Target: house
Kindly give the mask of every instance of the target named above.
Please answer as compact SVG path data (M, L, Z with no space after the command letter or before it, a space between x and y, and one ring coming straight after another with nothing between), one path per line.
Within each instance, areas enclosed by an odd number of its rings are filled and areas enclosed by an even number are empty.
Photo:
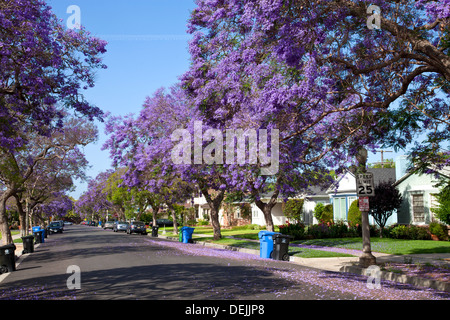
M395 159L395 168L371 168L367 170L373 173L375 187L382 181L390 181L398 188L403 199L400 209L388 219L386 226L398 223L403 224L427 224L435 219L430 209L437 204L434 196L440 191L436 186L438 180L436 173L450 179L450 167L439 170L435 170L427 174L421 174L416 171L407 173L408 164L406 156L400 156ZM314 216L314 209L317 203L333 204L333 215L335 221L347 221L348 210L352 202L357 199L356 178L352 171L348 170L336 178L329 188L325 190L314 186L310 187L307 193L297 196L305 200L303 207L303 222L308 225L318 223ZM251 219L242 220L237 209L231 219L224 217L223 205L219 214L221 225L234 225L248 223L262 225L266 224L263 212L257 207L255 203L251 203ZM280 225L286 223L287 219L283 212L284 206L284 199L280 196L272 210L273 225ZM209 207L202 195L198 194L193 200L197 213L196 218L205 220L209 213ZM267 202L270 198L270 194L262 195L262 201ZM369 215L369 224L376 224L373 217Z
M326 205L331 203L330 196L327 194L327 190L319 187L310 187L307 194L303 196L304 200L303 209L303 223L307 225L313 224L317 224L318 222L314 215L314 210L315 206L319 203Z
M334 221L347 221L348 211L352 202L358 199L356 187L356 177L354 173L348 170L336 178L334 183L330 186L326 192L330 196L330 201L333 205L333 217ZM374 183L375 186L382 182L390 182L395 183L396 172L395 168L371 168L366 171L373 173ZM397 216L395 212L388 220L386 224L389 225L397 223ZM369 216L369 224L375 224L373 217Z
M436 186L442 176L450 179L450 167L446 167L442 169L431 169L429 173L421 173L416 170L411 172L406 171L407 166L406 161L406 157L402 156L395 161L401 165L396 168L400 178L395 183L395 184L403 198L402 204L398 211L398 223L403 224L412 224L419 225L428 224L436 219L430 209L437 206L437 202L435 196L440 191Z

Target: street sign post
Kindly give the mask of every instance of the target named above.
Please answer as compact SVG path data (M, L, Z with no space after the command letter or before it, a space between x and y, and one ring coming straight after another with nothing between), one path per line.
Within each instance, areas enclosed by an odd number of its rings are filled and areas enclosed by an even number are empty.
M359 199L359 209L361 212L362 236L363 244L363 253L360 257L359 262L362 267L366 268L370 266L376 264L376 259L371 252L370 235L370 231L368 215L369 211L369 197L375 196L375 188L374 183L373 174L369 172L361 173L356 175L357 194Z

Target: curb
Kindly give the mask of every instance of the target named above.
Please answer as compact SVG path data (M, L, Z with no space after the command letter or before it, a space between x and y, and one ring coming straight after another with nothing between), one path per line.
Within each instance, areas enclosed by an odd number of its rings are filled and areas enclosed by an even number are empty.
M441 291L450 292L450 283L426 278L416 277L385 271L380 271L380 279L421 287L430 288ZM370 276L371 272L364 268L357 266L342 266L339 271L335 271L315 266L308 266L308 258L300 258L291 256L289 261L304 266L327 271L356 274L364 276ZM252 254L259 255L259 250L235 247L193 240L194 244L215 248ZM170 240L178 241L178 238L166 236L162 236L160 237ZM326 259L325 257L320 259Z
M380 271L380 275L381 279L400 283L413 285L413 286L430 288L441 291L450 292L450 283L436 280L419 277L415 277L386 271ZM371 275L371 271L367 272L368 268L364 268L356 266L342 266L339 271L342 272L356 274L360 275L367 276Z

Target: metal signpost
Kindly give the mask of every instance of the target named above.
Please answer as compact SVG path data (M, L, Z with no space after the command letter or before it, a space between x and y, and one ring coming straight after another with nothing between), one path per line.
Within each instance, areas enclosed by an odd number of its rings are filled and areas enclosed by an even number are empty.
M369 172L361 173L356 175L357 194L359 198L359 208L361 212L362 233L363 243L363 253L359 260L360 265L365 268L376 264L376 258L372 255L371 251L370 236L370 230L368 218L369 208L369 197L373 197L375 194L374 190L375 190L373 178L373 174Z

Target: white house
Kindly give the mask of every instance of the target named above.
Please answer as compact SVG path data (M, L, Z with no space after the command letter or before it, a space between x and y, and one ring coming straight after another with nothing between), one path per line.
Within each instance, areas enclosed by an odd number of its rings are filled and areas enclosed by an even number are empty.
M442 169L436 169L427 174L419 173L417 170L412 172L407 173L405 169L407 167L403 165L402 170L398 171L401 176L395 183L403 199L402 205L398 211L398 222L402 224L414 224L419 225L428 224L436 219L430 209L438 205L435 196L440 191L436 185L442 177L450 178L450 167L446 167ZM406 161L403 157L400 161Z

